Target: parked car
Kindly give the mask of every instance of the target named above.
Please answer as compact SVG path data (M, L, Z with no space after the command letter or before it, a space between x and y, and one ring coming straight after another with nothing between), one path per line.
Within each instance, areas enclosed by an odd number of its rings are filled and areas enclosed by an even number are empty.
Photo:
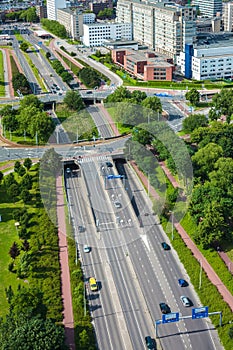
M185 296L181 296L180 299L182 303L185 307L189 307L193 304L192 303L189 298Z
M178 282L179 286L184 287L188 286L188 284L186 280L182 279L178 279Z
M166 250L170 250L171 249L169 245L165 242L162 242L161 244L163 249Z
M152 350L156 350L156 343L155 339L151 338L150 336L146 336L145 339L146 344L147 348L148 349Z
M170 308L166 303L163 302L159 304L160 308L162 313L165 314L171 313L171 309Z

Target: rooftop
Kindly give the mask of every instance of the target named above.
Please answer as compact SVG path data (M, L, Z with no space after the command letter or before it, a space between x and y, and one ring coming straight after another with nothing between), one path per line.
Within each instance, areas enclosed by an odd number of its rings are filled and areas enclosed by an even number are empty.
M201 33L197 34L197 39L195 43L194 41L194 48L215 48L228 46L233 46L233 33L231 32L223 32L219 33Z

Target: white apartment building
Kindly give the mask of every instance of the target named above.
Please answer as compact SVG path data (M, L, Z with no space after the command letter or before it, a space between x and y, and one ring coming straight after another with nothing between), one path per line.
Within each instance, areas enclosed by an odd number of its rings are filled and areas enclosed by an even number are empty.
M227 3L223 3L223 15L222 17L223 21L224 31L230 31L230 33L233 29L233 2L225 2Z
M212 34L208 33L205 37L203 34L199 37L197 43L193 44L192 52L189 57L185 52L181 52L180 59L181 71L185 74L185 66L190 60L191 77L194 79L199 80L212 79L210 80L221 79L233 79L233 33L224 33Z
M83 24L87 24L94 23L97 16L93 13L82 13L82 11L77 9L72 10L71 8L66 8L64 9L58 9L57 12L57 21L65 27L67 32L72 39L76 39L80 40L83 35Z
M197 6L200 11L201 15L212 17L215 17L218 13L221 14L222 14L222 0L192 0L192 5Z
M83 36L82 40L84 45L89 47L93 47L100 46L103 44L106 39L119 40L121 39L132 40L132 28L131 23L95 23L91 24L84 24L83 27Z
M66 8L66 0L47 0L47 16L49 20L57 20L57 9L64 8Z
M122 23L125 21L132 21L133 39L144 45L146 45L151 48L176 60L176 56L182 51L186 43L191 43L196 34L196 8L188 6L181 6L171 2L167 1L162 2L154 1L122 0L118 0L117 5L117 22Z
M73 38L74 39L80 39L80 38L83 34L83 17L82 13L78 10L72 10L69 8L66 8L62 9L58 9L57 12L57 21L64 26L69 36Z

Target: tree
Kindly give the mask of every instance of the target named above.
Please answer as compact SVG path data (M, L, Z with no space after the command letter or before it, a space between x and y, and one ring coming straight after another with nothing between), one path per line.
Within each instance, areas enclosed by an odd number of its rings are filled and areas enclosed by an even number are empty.
M2 181L2 180L4 176L3 172L1 170L0 173L0 185Z
M100 86L101 82L101 77L99 73L92 68L86 67L85 67L80 70L79 75L80 78L87 87L92 88L97 87L95 86Z
M222 158L223 152L222 147L214 143L210 143L204 147L198 150L194 156L192 158L193 163L196 173L204 178L207 178L209 171L210 173L213 169L214 171L214 166L217 161L221 156Z
M19 195L19 186L17 184L13 183L7 190L7 192L13 202L15 203L16 200L18 195Z
M26 172L25 167L21 165L19 169L18 170L18 174L21 178L22 177L24 176Z
M107 97L106 102L121 102L125 101L130 98L131 98L131 92L126 88L122 86L120 86L115 90L113 94L111 94Z
M27 252L27 250L28 252L30 248L30 244L29 243L25 238L22 244L22 249Z
M20 45L20 49L25 52L28 50L29 46L27 42L22 42Z
M22 199L25 204L30 202L31 198L31 194L30 193L27 189L23 189L20 194L20 198Z
M25 76L21 73L16 73L18 74L14 74L12 80L13 87L15 91L20 90L20 92L24 95L30 94L31 92L30 84L29 83Z
M28 170L31 168L32 164L32 160L30 158L26 158L23 163L24 167Z
M84 329L83 331L79 333L79 337L80 345L85 348L88 346L89 342L89 338L86 330Z
M9 251L9 253L12 259L14 259L20 254L20 250L17 243L15 242L14 242L11 247Z
M64 102L67 106L69 108L76 111L79 111L84 108L83 100L82 99L79 93L79 92L72 90L71 91L67 91L65 96L64 98Z
M68 72L67 71L63 71L60 76L61 76L62 80L67 83L70 83L73 79L72 75Z
M155 97L148 97L141 102L142 106L153 111L155 111L161 113L162 111L162 107L160 99L158 97L154 96Z
M55 176L61 173L62 171L62 164L61 160L62 158L58 153L57 154L53 148L52 149L45 150L47 151L43 154L43 156L41 160L41 170L47 172L49 172Z
M150 144L153 137L152 136L148 131L143 128L138 127L134 127L133 129L132 136L133 141L136 141L143 145L145 145Z
M134 90L131 94L130 102L131 101L133 103L141 104L141 102L147 98L147 96L145 92L143 91L138 90Z
M204 211L204 215L198 227L198 231L195 240L199 243L201 243L204 249L208 249L208 248L217 244L218 246L224 236L226 229L226 225L224 221L224 218L221 205L217 202L213 202L208 205Z
M199 114L194 114L184 119L182 123L183 129L185 132L189 132L189 133L193 131L197 128L205 126L207 126L208 122L208 121L205 115Z
M209 119L213 121L213 120L217 120L219 117L219 113L217 113L217 111L213 108L212 107L209 111L208 116Z
M233 90L231 89L222 89L219 94L214 95L212 101L213 107L212 107L215 111L217 115L222 115L231 116L233 113Z
M46 58L49 59L50 59L51 55L51 53L50 52L46 52Z
M4 177L4 184L6 188L8 188L13 184L17 184L17 183L14 177L13 173L11 173L5 176Z
M200 93L195 89L193 88L185 94L185 98L190 101L191 105L196 106L198 103L200 99Z
M14 168L14 170L17 174L21 166L21 163L19 161L15 161Z
M25 189L30 190L32 187L32 176L29 174L25 174L22 179L21 184L20 183L21 190Z
M45 19L41 19L41 23L43 27L52 33L61 38L64 39L67 37L67 33L65 27L57 21L47 19L43 18Z
M3 324L1 328L2 349L32 350L67 350L67 346L65 344L65 336L64 329L61 325L56 325L53 321L49 319L45 320L41 318L33 317L32 318L22 319L16 323L13 319L9 325L9 317ZM5 324L8 323L7 327Z
M39 100L37 96L31 94L31 95L26 96L22 99L20 101L20 111L23 110L27 107L34 107L40 110L41 111L43 111L44 107L44 104Z

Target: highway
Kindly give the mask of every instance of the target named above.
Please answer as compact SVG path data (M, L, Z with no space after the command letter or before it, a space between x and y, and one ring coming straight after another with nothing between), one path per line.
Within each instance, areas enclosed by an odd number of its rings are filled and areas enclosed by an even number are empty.
M141 184L135 180L135 176L127 165L120 164L118 170L122 173L127 175L128 181L124 181L120 179L105 181L105 175L119 174L116 168L107 168L105 162L111 158L99 160L87 159L81 162L81 172L85 178L85 183L79 184L79 188L82 188L82 193L71 193L71 201L78 198L76 207L72 201L72 217L77 219L75 227L81 224L86 229L84 234L78 233L76 228L76 238L80 245L88 244L93 248L90 254L81 253L86 277L95 276L99 282L100 289L96 297L91 297L87 289L89 299L91 298L91 309L97 336L99 349L118 349L115 344L120 344L119 349L130 349L129 340L133 349L144 349L144 336L154 334L154 321L162 318L158 303L163 301L169 304L173 312L179 312L183 315L190 315L191 308L184 308L179 299L181 294L185 294L193 301L195 308L201 305L191 285L183 290L178 286L177 279L182 278L189 279L173 250L165 252L161 247L161 241L169 241L156 221L149 203ZM163 349L198 349L202 350L211 349L222 349L215 332L209 320L186 320L175 324L163 325L159 326L159 335ZM116 297L120 305L120 313L124 320L128 335L118 329L119 321L113 318L114 312L112 308ZM127 191L133 195L140 214L141 227L131 205L132 198L128 198ZM122 205L121 209L115 208L114 203L117 199ZM101 333L104 326L104 318L107 326L105 334ZM87 188L87 196L83 197L84 188ZM87 224L88 213L92 218L92 222L88 219ZM98 226L99 233L94 226ZM144 305L141 299L145 298ZM111 286L109 290L109 279ZM84 213L78 216L79 212Z
M108 122L103 115L98 106L93 105L89 107L88 106L87 110L92 117L93 120L98 130L100 136L104 138L110 137L114 136L113 130L111 128Z

